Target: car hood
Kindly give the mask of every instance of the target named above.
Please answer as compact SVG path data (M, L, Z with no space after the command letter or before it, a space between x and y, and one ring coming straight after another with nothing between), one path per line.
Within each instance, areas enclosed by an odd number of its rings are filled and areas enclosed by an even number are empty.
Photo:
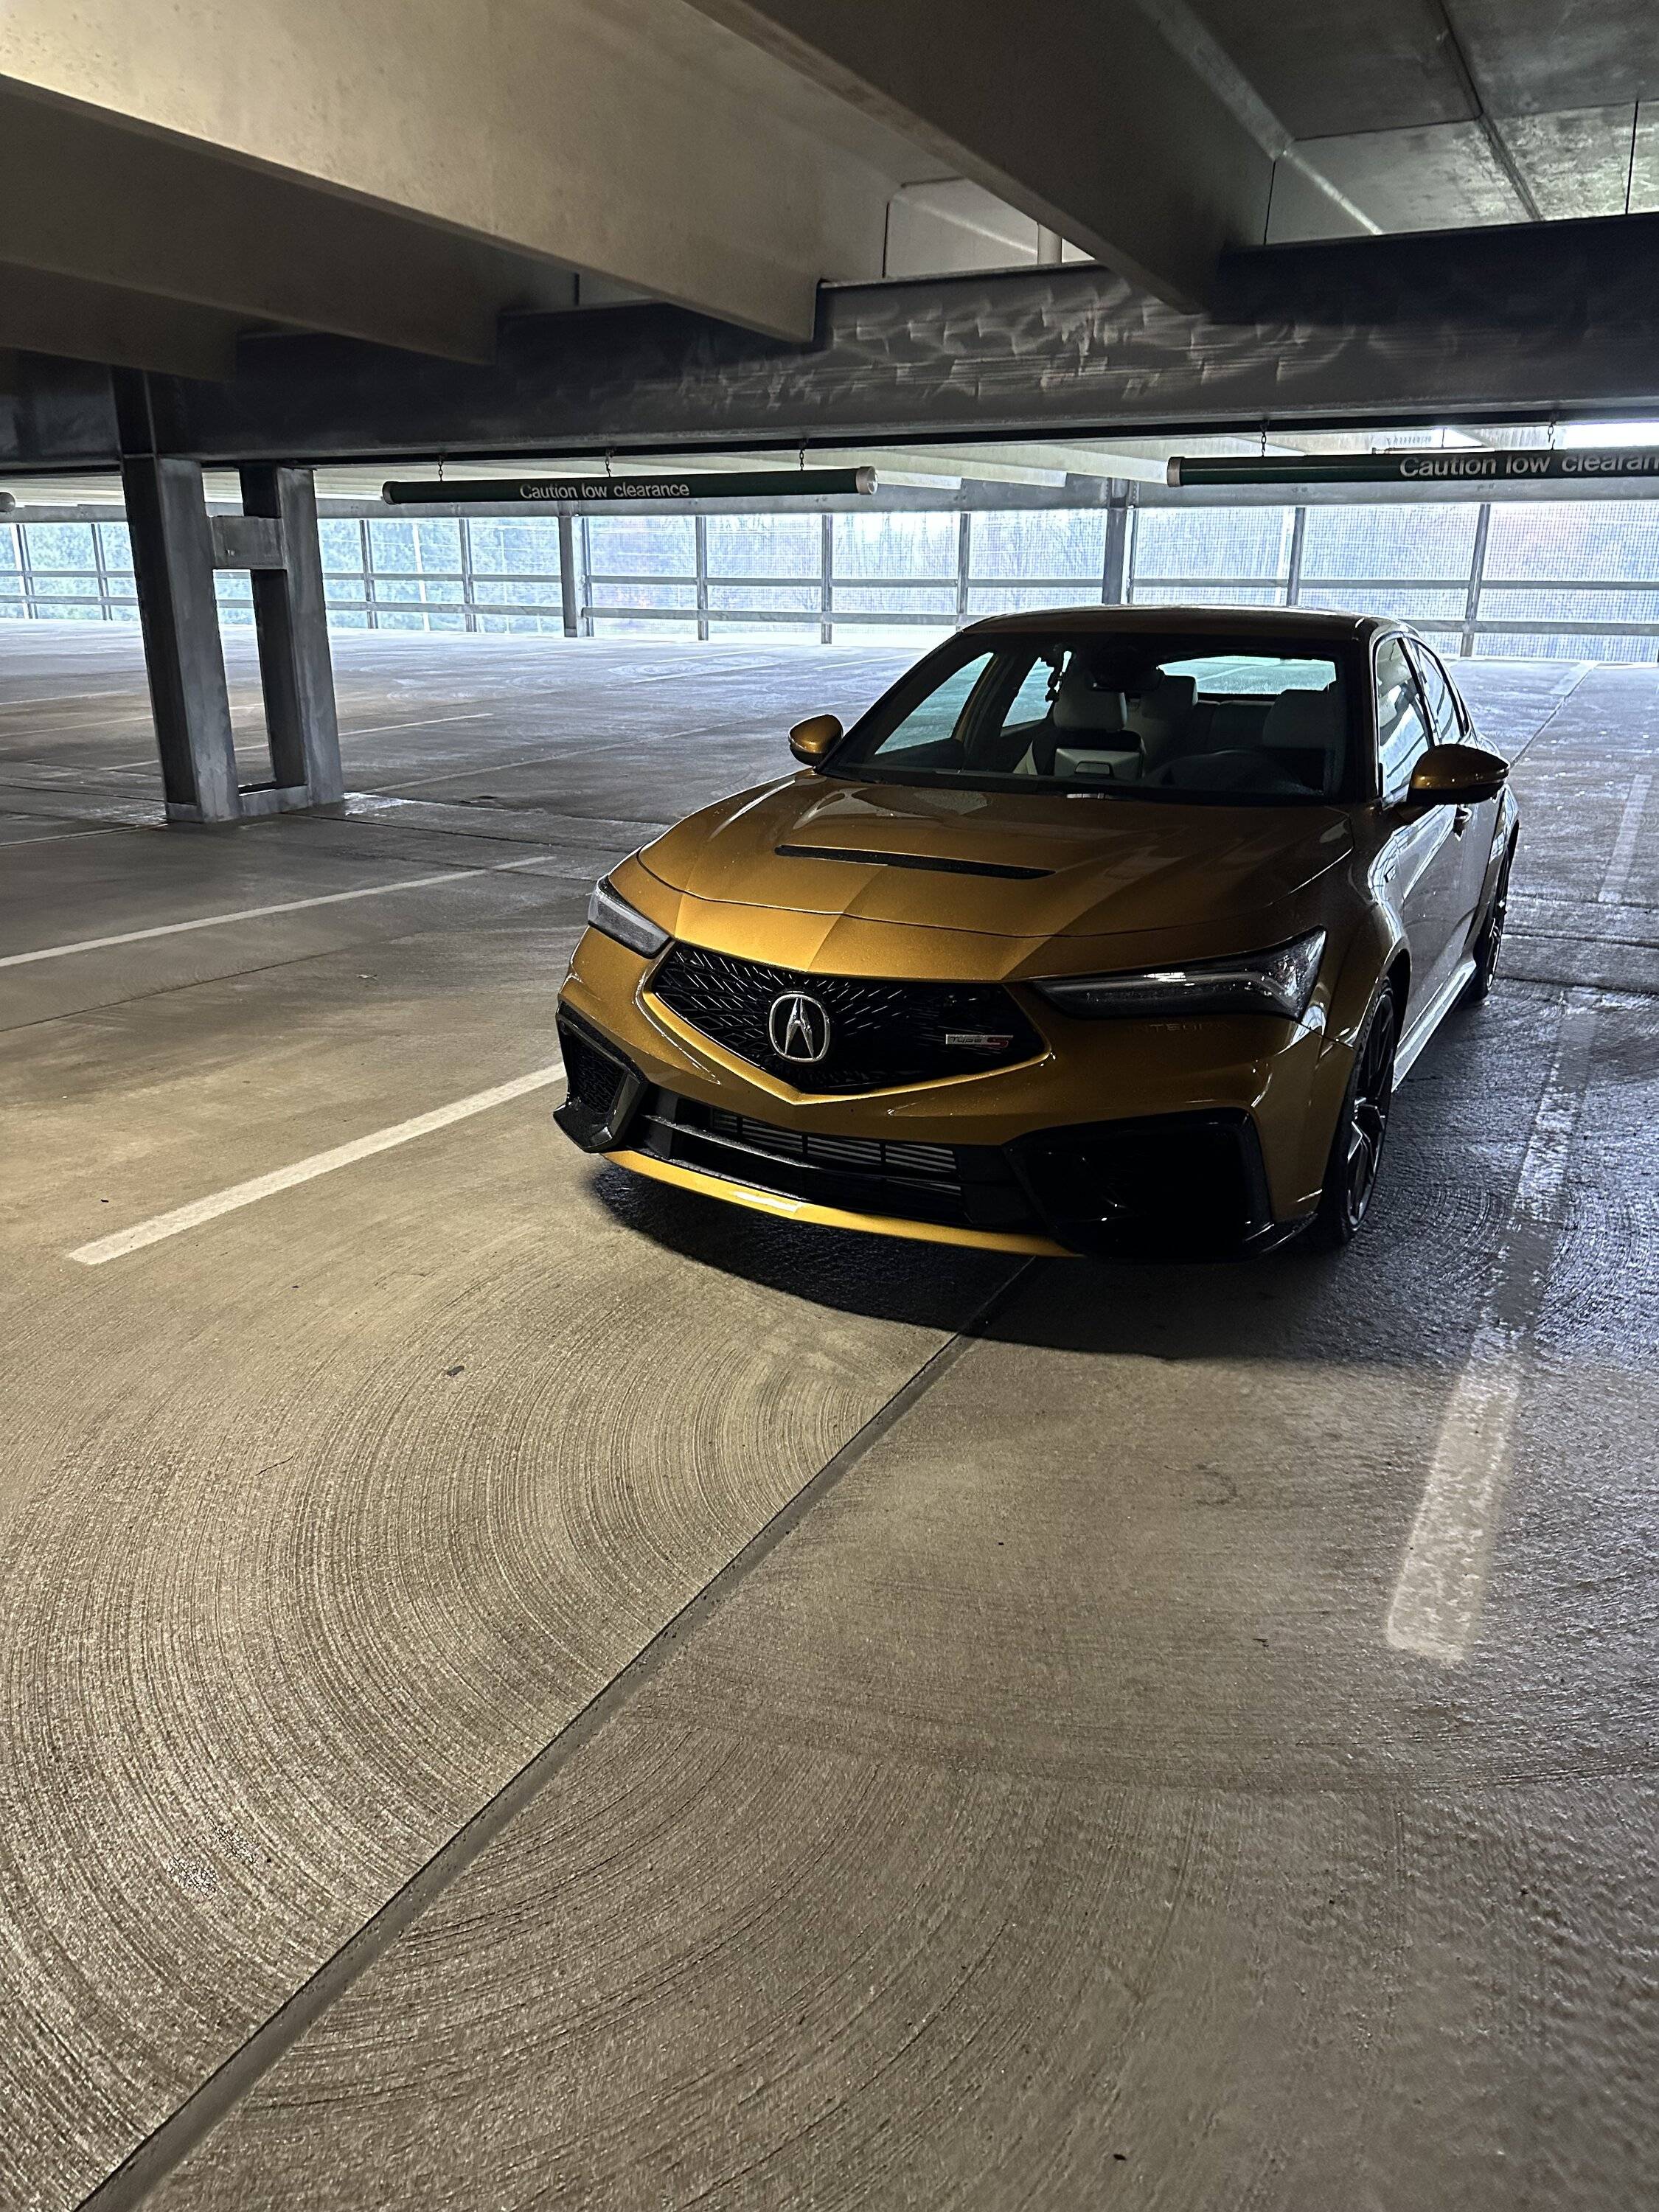
M1237 806L854 782L806 775L738 794L694 814L642 850L639 860L664 885L701 901L1020 938L1194 928L1285 903L1346 856L1352 843L1345 812L1329 806Z

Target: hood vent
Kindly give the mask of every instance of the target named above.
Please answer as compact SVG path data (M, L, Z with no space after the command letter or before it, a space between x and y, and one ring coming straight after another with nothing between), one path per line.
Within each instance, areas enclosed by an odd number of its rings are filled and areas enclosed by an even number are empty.
M823 848L785 842L774 848L779 857L805 857L864 865L873 865L958 875L1027 881L1046 878L1054 872L1051 869L897 853L840 848Z

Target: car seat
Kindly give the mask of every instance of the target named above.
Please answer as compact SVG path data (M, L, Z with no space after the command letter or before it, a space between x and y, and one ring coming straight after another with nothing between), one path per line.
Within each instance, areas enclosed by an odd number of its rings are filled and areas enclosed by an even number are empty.
M1138 743L1127 729L1124 696L1121 690L1097 685L1091 667L1079 654L1073 654L1059 684L1046 721L1038 726L1014 772L1068 778L1093 775L1109 776L1138 759Z
M1281 692L1265 717L1260 743L1261 749L1274 757L1275 763L1316 792L1334 790L1344 738L1343 721L1337 688L1334 684L1318 690L1295 689Z
M1192 738L1196 685L1192 677L1178 676L1158 670L1127 706L1127 726L1139 741L1144 772L1153 769L1187 749Z

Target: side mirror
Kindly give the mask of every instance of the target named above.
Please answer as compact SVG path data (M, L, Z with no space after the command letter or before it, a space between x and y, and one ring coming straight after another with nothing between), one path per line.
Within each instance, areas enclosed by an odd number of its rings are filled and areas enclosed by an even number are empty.
M1457 743L1433 745L1419 757L1413 772L1407 797L1407 805L1416 807L1450 805L1471 805L1498 797L1507 781L1508 764L1503 758L1481 748Z
M789 732L790 749L796 758L809 766L817 764L843 734L843 724L835 714L825 714L811 717L795 725Z

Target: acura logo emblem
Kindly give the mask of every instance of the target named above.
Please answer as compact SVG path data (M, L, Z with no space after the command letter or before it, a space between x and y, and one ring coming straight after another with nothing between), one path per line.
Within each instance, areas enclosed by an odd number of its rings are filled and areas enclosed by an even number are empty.
M768 1018L768 1034L772 1048L780 1059L800 1064L820 1062L828 1053L830 1041L830 1021L825 1009L815 997L799 990L783 993L772 1001Z

